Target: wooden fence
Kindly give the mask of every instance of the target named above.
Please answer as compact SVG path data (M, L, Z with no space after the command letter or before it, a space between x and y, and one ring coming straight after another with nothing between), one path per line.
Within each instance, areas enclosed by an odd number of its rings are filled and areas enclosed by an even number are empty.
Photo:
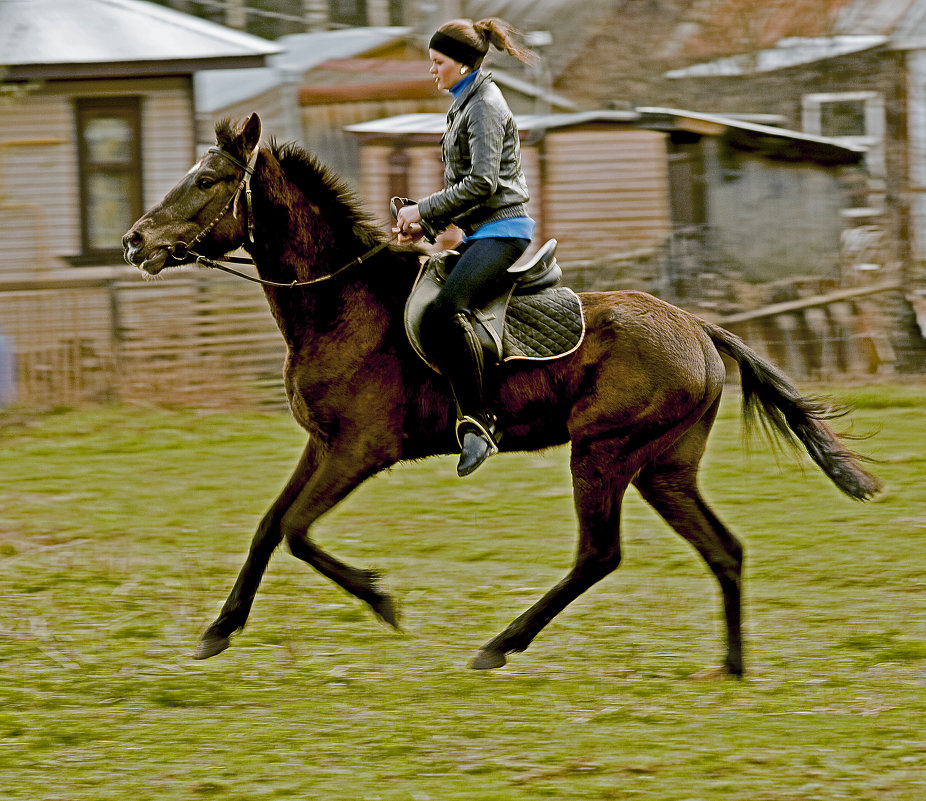
M285 348L259 286L238 279L200 272L176 273L161 281L144 281L125 274L114 277L85 277L78 273L65 279L0 280L0 331L8 358L14 365L12 380L14 388L4 394L21 405L46 407L69 406L85 402L124 401L176 406L218 406L283 404L282 370Z
M72 406L88 402L122 401L172 406L284 406L282 367L286 349L259 286L220 273L192 271L174 272L163 280L145 281L126 271L97 277L77 270L60 278L0 279L0 405L11 402L34 407ZM893 333L896 315L890 303L904 296L897 284L888 283L791 301L717 319L796 380L822 380L890 373L906 359L908 367L918 359L926 371L922 350L907 358L898 350ZM609 279L607 266L564 265L567 282L578 290L629 285L618 263Z

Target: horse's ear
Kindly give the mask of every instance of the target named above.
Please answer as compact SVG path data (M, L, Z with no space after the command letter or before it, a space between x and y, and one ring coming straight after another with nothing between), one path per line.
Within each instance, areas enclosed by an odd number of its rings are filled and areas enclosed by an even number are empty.
M259 142L261 134L261 121L259 115L254 111L247 119L243 125L241 131L242 142L244 146L244 151L249 154L256 148Z

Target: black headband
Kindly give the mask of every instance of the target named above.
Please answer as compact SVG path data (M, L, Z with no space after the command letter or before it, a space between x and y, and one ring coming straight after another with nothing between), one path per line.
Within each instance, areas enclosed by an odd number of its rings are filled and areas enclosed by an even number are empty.
M429 48L439 52L466 66L473 68L485 57L486 53L467 43L441 32L437 31L432 37L429 44Z

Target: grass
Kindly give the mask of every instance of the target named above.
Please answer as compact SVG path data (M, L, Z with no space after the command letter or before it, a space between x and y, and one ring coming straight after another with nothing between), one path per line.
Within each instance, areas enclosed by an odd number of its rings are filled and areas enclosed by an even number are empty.
M30 801L214 799L614 799L808 801L926 798L926 391L910 385L855 388L839 395L856 406L856 430L881 429L860 447L875 458L887 489L876 502L861 506L840 495L816 469L759 446L746 455L735 398L723 407L704 466L703 486L715 509L747 545L745 680L700 681L701 669L720 662L722 630L716 585L698 558L631 491L624 512L625 561L618 572L566 609L528 650L497 672L473 672L466 667L474 652L561 576L571 560L574 532L566 450L497 458L466 481L457 480L450 458L400 467L372 480L315 526L315 539L349 562L378 568L403 613L404 633L384 629L356 602L287 554L277 554L261 587L249 625L226 653L204 663L189 660L194 643L229 591L257 522L295 463L304 438L288 416L117 408L0 415L0 795Z

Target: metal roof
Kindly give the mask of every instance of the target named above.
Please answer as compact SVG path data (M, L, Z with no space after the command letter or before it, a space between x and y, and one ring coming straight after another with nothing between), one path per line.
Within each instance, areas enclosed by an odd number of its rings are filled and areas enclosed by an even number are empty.
M621 124L656 130L686 130L704 135L724 136L731 141L782 157L791 158L800 157L834 163L857 163L863 159L866 149L837 140L727 116L656 107L641 107L630 111L604 110L570 113L515 116L521 132L538 132L590 124ZM419 113L401 115L345 126L348 132L373 137L395 137L421 135L440 135L445 131L446 115L438 113Z
M499 17L511 23L525 34L539 30L550 32L552 42L537 50L554 76L558 76L569 63L580 54L588 38L597 31L599 21L636 0L467 0L462 5L461 15L476 20L487 17ZM500 59L498 51L492 50L492 58ZM441 9L441 3L431 5ZM498 61L489 61L494 67Z
M274 43L152 3L134 0L3 0L0 4L0 64L9 68L9 78L94 77L145 73L152 74L191 72L205 66L258 66L269 55L280 51Z
M268 58L265 67L253 69L209 70L199 71L195 77L196 112L210 113L258 96L279 86L301 80L305 72L331 59L353 57L404 38L411 32L411 28L395 27L362 27L320 32L314 32L285 36L276 41L280 51Z
M747 121L740 118L668 108L652 107L642 107L635 110L640 114L639 126L659 130L684 130L705 135L723 136L741 146L751 146L782 157L793 157L798 154L833 163L858 163L864 158L867 148L850 144L840 140Z
M391 136L408 135L442 135L446 126L446 115L441 113L410 113L346 126L345 130L358 134ZM515 119L520 131L537 131L599 122L610 123L635 123L640 115L632 111L602 110L572 113L516 115Z
M768 72L869 50L887 44L889 37L881 35L846 35L829 37L789 37L779 40L772 48L720 59L666 72L664 77L671 78L708 77L729 77Z

